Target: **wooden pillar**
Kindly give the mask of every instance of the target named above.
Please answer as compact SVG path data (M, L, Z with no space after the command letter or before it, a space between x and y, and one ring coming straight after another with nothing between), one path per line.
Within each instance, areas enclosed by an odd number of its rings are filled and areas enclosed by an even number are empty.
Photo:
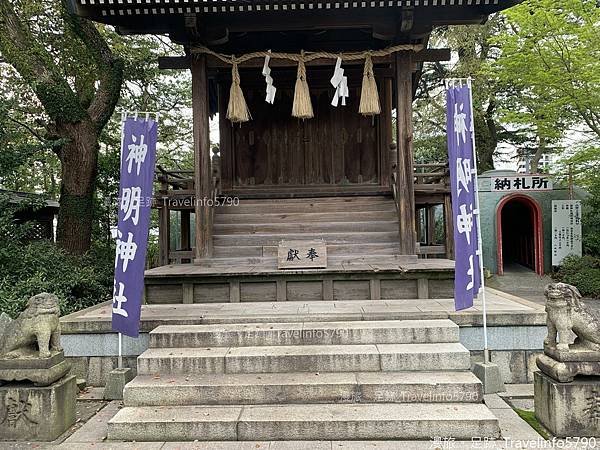
M427 235L426 237L427 245L435 245L435 205L428 205L426 209L427 213Z
M407 52L396 52L395 57L396 97L397 115L397 161L398 205L400 240L400 254L409 255L416 255L416 234L415 230L416 222L415 215L413 157L412 88L412 65L411 54Z
M389 187L391 177L390 146L392 143L392 110L393 82L392 78L383 78L378 85L381 93L381 113L379 116L379 130L380 136L379 140L380 160L380 173L381 185Z
M180 210L181 217L180 215L181 239L181 250L190 250L191 246L191 236L190 223L191 225L190 216L190 210Z
M453 218L451 197L449 194L444 196L444 212L445 234L445 244L446 258L450 259L454 259L454 239Z
M158 212L159 220L159 264L162 266L169 264L170 242L170 211L167 205L167 201L164 201Z
M192 57L191 65L192 83L192 103L194 147L194 182L196 199L195 206L196 225L195 244L195 262L199 262L201 259L212 256L212 228L210 207L206 204L211 195L212 187L212 181L210 161L209 119L208 100L208 89L206 59L205 55L197 55Z
M169 206L170 204L168 196L168 176L162 173L158 178L160 185L159 193L160 197L159 201L161 202L158 212L159 240L159 265L169 265L170 241L170 210Z
M219 110L219 145L221 170L220 168L221 185L223 189L231 189L233 185L234 175L233 168L234 152L232 134L232 123L226 117L226 113L228 106L228 90L220 83L218 92Z

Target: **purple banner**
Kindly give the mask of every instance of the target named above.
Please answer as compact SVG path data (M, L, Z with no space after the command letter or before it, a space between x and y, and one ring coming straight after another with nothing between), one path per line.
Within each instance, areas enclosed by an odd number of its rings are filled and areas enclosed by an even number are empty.
M112 312L112 329L132 337L138 337L142 298L144 286L144 272L149 229L157 137L157 123L151 119L127 117L123 126L120 174L119 209L116 242L115 271Z
M455 307L457 311L473 306L473 300L478 294L481 282L480 274L476 220L476 201L475 170L472 109L470 87L466 83L458 87L454 86L447 88L447 136L454 230L455 256Z

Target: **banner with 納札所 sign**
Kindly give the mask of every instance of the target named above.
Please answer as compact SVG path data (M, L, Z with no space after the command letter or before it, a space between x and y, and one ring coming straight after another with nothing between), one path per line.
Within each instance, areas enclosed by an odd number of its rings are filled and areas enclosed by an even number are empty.
M525 175L523 176L503 176L491 177L491 191L498 192L527 191L545 191L554 189L552 181L548 176L540 175Z
M452 208L454 228L455 256L455 307L457 311L473 306L473 300L478 294L481 282L479 262L476 220L476 201L475 170L472 108L470 86L462 83L458 85L448 85L447 90L447 139L451 186Z
M144 271L149 229L157 139L157 122L147 117L127 117L123 122L120 171L119 209L116 242L115 269L112 309L112 329L132 337L137 337L139 333L139 326L144 284Z

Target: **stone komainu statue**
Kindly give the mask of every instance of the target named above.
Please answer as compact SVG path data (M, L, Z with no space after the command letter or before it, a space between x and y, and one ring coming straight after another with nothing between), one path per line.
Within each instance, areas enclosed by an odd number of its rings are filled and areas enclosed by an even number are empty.
M545 346L554 347L561 352L569 350L568 340L571 335L571 330L577 337L570 350L583 350L600 351L600 312L587 305L581 300L582 296L575 287L564 283L552 283L547 286L545 291L548 335L544 342ZM557 334L559 339L557 345Z
M60 325L59 321L60 311L57 297L52 294L42 293L32 297L28 300L27 307L14 321L8 318L0 321L0 357L9 358L17 358L33 354L37 351L40 358L50 357L52 351L61 351L60 342Z

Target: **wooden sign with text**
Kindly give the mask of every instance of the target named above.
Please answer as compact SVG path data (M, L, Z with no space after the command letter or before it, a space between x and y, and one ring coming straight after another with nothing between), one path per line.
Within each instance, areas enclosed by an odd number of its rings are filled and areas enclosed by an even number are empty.
M278 249L278 269L296 269L319 268L327 268L327 252L325 242L321 240L315 241L280 241Z

